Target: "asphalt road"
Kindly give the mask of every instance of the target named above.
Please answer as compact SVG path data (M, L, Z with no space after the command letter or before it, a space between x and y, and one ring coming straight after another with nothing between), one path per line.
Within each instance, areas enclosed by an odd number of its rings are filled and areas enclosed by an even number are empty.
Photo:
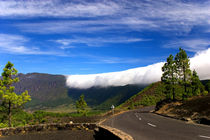
M186 122L165 117L160 116L149 112L152 108L146 108L138 110L137 110L124 113L107 120L102 124L107 125L116 128L125 132L131 135L134 139L135 140L210 140L210 126L198 125L190 124Z

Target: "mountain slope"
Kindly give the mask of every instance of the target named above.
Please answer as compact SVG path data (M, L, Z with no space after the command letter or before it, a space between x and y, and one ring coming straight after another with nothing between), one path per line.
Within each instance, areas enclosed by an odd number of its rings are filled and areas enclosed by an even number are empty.
M137 93L145 87L145 85L130 85L114 87L93 87L88 89L84 89L68 88L66 85L66 80L65 76L61 75L55 75L36 73L31 73L27 74L19 74L18 76L20 80L20 82L16 83L15 86L16 87L15 92L20 93L26 90L28 90L32 98L32 101L26 104L26 107L33 110L35 109L39 109L52 108L60 106L70 106L68 105L74 106L75 101L78 100L79 96L82 94L84 94L88 105L92 108L101 109L109 109L112 104L116 105L116 106L122 103L132 96Z
M74 88L69 89L69 97L70 97L75 100L77 100L78 99L80 94L84 94L85 96L85 100L87 101L88 105L98 109L109 109L113 103L116 106L122 103L135 94L142 90L145 86L143 85L125 85L127 86L109 87L103 87L105 88L99 87L94 87L87 89L72 89Z
M151 84L135 95L134 95L123 103L123 104L120 105L119 108L128 109L132 109L137 108L143 106L154 105L161 100L165 98L165 96L163 92L163 88L161 82L157 82L152 84Z
M67 95L68 89L65 84L65 77L62 75L53 75L37 73L30 73L28 74L19 74L18 76L20 80L21 81L15 84L16 89L15 89L17 93L20 93L24 91L24 90L28 90L29 94L32 98L32 101L25 106L33 108L48 107L52 107L63 104L67 103L71 103L73 100Z
M164 91L163 84L161 82L157 82L148 86L138 93L134 95L119 106L118 108L127 109L131 109L141 107L141 106L156 105L156 103L164 99L165 99L165 95L163 89ZM205 87L208 92L209 92L210 88L210 80L201 80L201 81ZM176 89L177 93L179 93L179 88Z

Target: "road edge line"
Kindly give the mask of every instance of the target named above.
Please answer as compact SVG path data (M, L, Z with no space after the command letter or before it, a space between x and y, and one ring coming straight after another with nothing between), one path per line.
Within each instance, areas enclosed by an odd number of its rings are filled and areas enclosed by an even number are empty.
M126 133L118 129L104 125L98 124L98 127L100 127L107 130L113 134L114 135L118 137L122 140L134 140L133 137Z

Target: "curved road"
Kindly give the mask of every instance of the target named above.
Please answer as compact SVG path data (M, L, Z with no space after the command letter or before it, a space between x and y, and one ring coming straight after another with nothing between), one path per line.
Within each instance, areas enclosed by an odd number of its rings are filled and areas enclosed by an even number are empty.
M165 117L160 116L149 112L152 108L145 108L137 110L136 110L124 113L107 120L102 124L107 125L116 128L125 132L131 135L134 139L135 140L210 140L210 126L198 125L189 124L185 122Z

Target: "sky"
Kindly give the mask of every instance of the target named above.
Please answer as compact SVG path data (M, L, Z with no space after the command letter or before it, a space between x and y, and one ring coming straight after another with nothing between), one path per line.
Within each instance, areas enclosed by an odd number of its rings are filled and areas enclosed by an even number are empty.
M167 57L171 54L175 55L178 51L179 46L185 49L189 57L194 57L200 52L207 51L210 46L210 0L129 0L34 0L0 0L0 68L2 69L9 60L13 63L20 73L30 73L34 72L54 74L73 75L79 75L94 74L116 72L153 66L165 61Z

